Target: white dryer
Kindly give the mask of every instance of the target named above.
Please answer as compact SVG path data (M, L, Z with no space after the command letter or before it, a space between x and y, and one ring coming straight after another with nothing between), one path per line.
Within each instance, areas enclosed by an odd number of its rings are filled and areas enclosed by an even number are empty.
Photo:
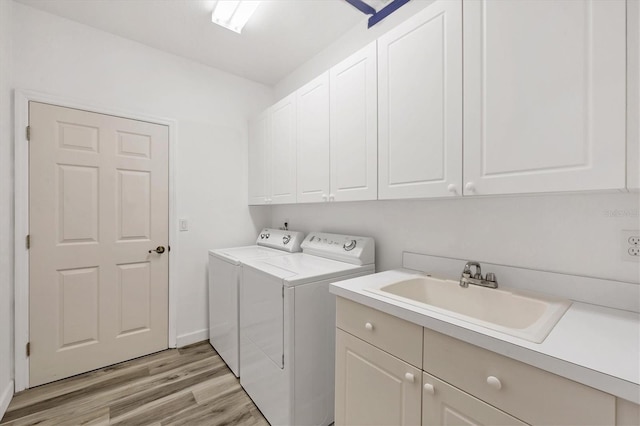
M258 236L256 245L224 249L209 250L209 341L236 376L239 377L239 293L242 262L251 259L259 259L285 255L301 251L300 245L304 238L304 233L285 230L269 229L263 229Z
M335 309L335 297L329 293L329 285L334 282L374 273L374 242L371 238L319 233L310 233L302 244L303 253L245 262L242 268L240 351L241 384L271 425L330 425L334 419Z

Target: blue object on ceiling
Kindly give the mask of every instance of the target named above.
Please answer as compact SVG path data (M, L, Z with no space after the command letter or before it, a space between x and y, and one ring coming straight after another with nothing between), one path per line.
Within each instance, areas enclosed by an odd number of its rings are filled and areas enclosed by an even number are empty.
M411 0L394 0L379 11L377 11L372 7L368 4L362 0L345 0L350 4L362 12L368 15L372 15L368 21L368 28L370 28L394 12L402 6Z

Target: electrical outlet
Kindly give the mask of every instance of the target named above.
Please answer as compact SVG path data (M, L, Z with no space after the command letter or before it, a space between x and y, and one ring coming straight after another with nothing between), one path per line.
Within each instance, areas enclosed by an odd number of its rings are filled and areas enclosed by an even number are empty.
M640 230L621 230L621 251L622 259L626 261L631 261L640 262Z

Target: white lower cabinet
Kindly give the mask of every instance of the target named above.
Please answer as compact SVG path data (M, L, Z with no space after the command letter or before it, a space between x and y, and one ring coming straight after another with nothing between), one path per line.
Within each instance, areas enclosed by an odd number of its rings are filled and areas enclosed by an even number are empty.
M423 373L422 425L428 426L477 425L526 425L526 424L488 404L426 373Z
M420 425L421 401L421 371L407 363L339 329L336 332L336 406L335 425Z
M417 325L343 298L338 298L336 322L336 425L530 425L599 425L632 424L640 412L634 403L617 403L614 396L540 369L425 328L422 337L415 334L413 328ZM415 360L416 341L421 344L422 362ZM404 336L405 344L398 341L397 335Z

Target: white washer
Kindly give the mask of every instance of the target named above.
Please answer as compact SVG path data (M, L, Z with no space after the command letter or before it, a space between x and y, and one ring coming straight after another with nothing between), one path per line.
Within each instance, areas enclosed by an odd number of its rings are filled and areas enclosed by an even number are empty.
M300 245L305 235L300 232L272 229L263 229L258 236L256 245L224 249L209 250L209 341L236 376L239 377L239 291L241 276L240 268L243 261L250 259L256 259L281 256L300 251Z
M337 281L374 273L374 241L370 238L320 233L310 233L302 244L303 253L245 262L242 267L240 351L241 384L271 425L330 425L334 419L335 309L335 297L329 293L329 285Z

